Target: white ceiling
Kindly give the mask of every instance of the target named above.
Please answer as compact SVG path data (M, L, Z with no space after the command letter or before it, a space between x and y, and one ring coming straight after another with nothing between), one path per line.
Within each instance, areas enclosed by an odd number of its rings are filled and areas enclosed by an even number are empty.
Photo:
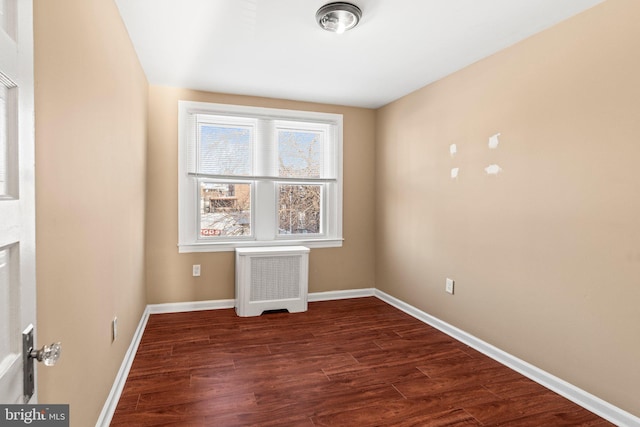
M327 0L116 0L122 16L150 84L196 89L217 92L270 97L374 108L384 105L603 1L599 0L351 0L363 10L363 17L356 29L340 35L322 30L315 21L315 13Z

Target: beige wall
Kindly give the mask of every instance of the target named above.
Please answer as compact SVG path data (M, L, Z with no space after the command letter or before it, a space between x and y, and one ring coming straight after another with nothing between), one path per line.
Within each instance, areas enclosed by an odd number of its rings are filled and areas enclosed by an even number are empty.
M62 358L54 368L39 368L39 398L41 403L70 403L71 425L80 427L94 425L106 399L146 304L144 269L144 239L147 83L113 0L34 0L35 78L37 232L37 326L40 344L61 340L63 348ZM110 324L115 315L119 320L119 338L112 344Z
M310 256L309 292L316 292L374 287L374 237L372 233L374 217L374 146L375 110L259 98L217 94L156 86L151 86L149 100L149 131L147 190L147 286L149 303L159 303L234 298L234 252L179 254L177 247L178 236L177 175L177 106L179 100L236 104L275 108L306 110L344 114L344 206L343 225L345 242L342 248L312 249ZM201 264L201 277L194 278L191 274L193 264Z
M640 3L636 0L611 0L380 109L377 116L376 174L377 200L376 282L377 287L628 411L640 416L640 220L640 25ZM444 293L446 276L456 280L455 296ZM488 176L483 168L495 163L503 169L499 176ZM500 144L496 150L488 149L488 137L500 132ZM459 178L450 179L450 169L459 167ZM450 156L449 144L457 144L458 155Z

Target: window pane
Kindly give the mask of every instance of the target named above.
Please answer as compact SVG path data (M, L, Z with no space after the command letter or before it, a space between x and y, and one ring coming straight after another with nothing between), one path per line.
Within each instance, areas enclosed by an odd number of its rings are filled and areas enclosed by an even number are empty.
M310 177L317 178L321 177L323 154L323 133L319 132L298 130L278 130L279 177L292 177L297 178Z
M279 187L279 234L283 235L290 234L304 234L311 233L318 234L321 230L321 214L320 216L322 185L289 185L281 184Z
M199 128L200 136L199 172L207 174L224 175L240 175L244 176L252 174L252 152L253 130L251 126L234 125L234 126L210 124L200 124Z
M200 238L206 238L220 236L251 236L251 185L246 183L224 183L200 182L200 202L201 206L200 219Z

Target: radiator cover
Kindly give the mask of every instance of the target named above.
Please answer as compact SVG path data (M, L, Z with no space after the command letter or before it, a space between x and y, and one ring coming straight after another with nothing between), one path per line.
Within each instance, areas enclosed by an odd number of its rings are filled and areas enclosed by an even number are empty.
M266 310L286 309L290 312L302 312L307 310L308 280L308 260L309 248L298 246L285 246L281 247L251 248L236 248L235 306L236 312L240 317L259 316Z

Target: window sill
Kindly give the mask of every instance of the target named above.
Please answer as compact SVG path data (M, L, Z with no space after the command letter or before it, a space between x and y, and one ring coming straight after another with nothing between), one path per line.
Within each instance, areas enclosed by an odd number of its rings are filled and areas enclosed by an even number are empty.
M304 246L312 249L317 248L331 248L342 247L343 243L343 239L337 239L282 240L270 241L256 241L218 242L212 242L178 245L178 253L185 253L210 252L222 252L233 251L237 248L264 247L287 246Z

